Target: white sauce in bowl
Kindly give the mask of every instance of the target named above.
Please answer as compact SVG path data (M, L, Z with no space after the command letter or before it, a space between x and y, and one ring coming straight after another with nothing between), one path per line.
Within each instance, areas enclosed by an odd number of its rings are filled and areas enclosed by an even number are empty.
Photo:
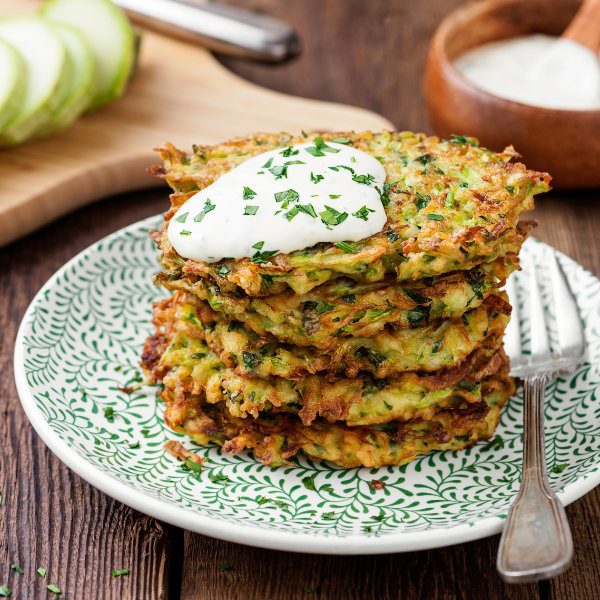
M503 98L535 106L558 109L583 110L600 109L600 62L597 55L587 48L573 41L545 35L531 35L485 44L475 48L458 57L454 63L455 68L466 78L481 89Z
M199 261L215 262L224 258L252 257L258 263L277 253L287 253L305 248L320 242L332 242L349 251L348 242L358 241L381 231L387 220L381 198L386 175L384 168L377 159L353 147L316 138L314 142L296 145L267 152L251 158L187 200L171 220L168 227L168 238L175 249L182 257Z

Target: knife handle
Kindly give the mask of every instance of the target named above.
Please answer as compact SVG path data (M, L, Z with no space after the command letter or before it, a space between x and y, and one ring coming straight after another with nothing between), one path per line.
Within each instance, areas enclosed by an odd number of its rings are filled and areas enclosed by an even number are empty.
M113 0L115 4L122 8L134 22L151 29L200 44L212 50L226 54L251 58L273 62L281 61L299 52L299 41L293 29L282 21L237 7L211 2L200 3L187 0Z

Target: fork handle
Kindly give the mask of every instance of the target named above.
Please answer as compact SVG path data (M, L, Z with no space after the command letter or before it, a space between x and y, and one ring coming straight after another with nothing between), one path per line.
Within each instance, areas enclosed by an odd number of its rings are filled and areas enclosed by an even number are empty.
M572 560L573 544L569 525L563 505L550 488L546 469L543 424L543 406L546 383L551 379L548 372L524 379L524 429L523 466L520 490L508 514L500 542L496 568L505 581L517 583L532 582L558 575L566 569Z

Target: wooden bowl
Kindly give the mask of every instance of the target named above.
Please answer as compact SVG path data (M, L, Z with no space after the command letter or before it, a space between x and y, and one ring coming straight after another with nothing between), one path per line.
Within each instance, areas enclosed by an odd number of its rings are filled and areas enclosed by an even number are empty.
M561 35L580 5L579 0L486 0L464 6L449 15L438 28L431 42L425 74L424 87L428 116L437 135L448 138L452 133L477 137L483 146L497 151L512 143L529 168L549 172L553 177L553 186L565 188L600 187L600 110L560 110L535 107L497 97L474 86L453 67L452 61L467 50L487 42L535 33Z

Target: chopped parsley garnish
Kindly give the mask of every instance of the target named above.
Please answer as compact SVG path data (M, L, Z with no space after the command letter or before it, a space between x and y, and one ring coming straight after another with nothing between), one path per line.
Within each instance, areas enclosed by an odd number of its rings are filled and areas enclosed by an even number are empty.
M468 138L467 137L454 134L451 134L452 140L455 143L461 144L463 145L468 144L473 146L474 147L478 148L479 146L475 142Z
M325 211L319 213L323 222L327 225L334 226L341 224L348 217L348 213L346 212L341 213L335 209L329 206L325 205Z
M61 591L58 587L53 584L50 584L46 586L49 591L60 595Z
M184 235L187 236L191 235L191 231L187 230L182 230L180 233L180 235Z
M291 210L283 214L288 221L291 221L299 212L298 208L294 207Z
M221 474L210 474L209 477L210 481L214 483L222 483L224 484L229 481L229 477L225 475Z
M369 359L374 365L379 365L386 361L386 357L382 354L370 348L364 347L360 347L355 354L360 357L365 357Z
M427 304L433 301L416 290L409 288L403 288L402 291L413 301L418 304Z
M204 206L202 210L194 219L195 222L201 222L208 213L212 211L216 208L216 205L211 203L211 199L207 199Z
M408 320L411 325L415 325L419 323L424 320L428 321L430 310L430 306L418 306L413 309L407 312L407 316Z
M291 161L286 161L284 164L285 166L297 164L307 164L303 161L298 160L295 160Z
M347 144L351 142L351 140L345 137L342 136L331 140L333 143Z
M189 459L184 461L183 465L181 467L182 470L190 472L190 476L199 481L200 472L201 474L202 469L201 465Z
M314 175L311 171L311 181L316 184L317 183L324 179L324 176L320 174Z
M327 484L322 486L321 485L320 491L323 491L333 493L334 491L333 487L331 485Z
M263 361L254 353L249 351L243 351L242 354L243 362L246 367L250 369L253 369Z
M5 586L0 586L0 596L4 597L8 597L12 594L11 589Z
M361 175L358 175L354 174L353 176L352 174L352 180L358 183L370 185L371 184L376 180L372 174Z
M355 173L354 169L346 165L339 165L338 164L337 169L345 169L352 173L353 174Z
M433 156L429 154L424 154L414 159L414 162L418 162L424 165L428 164L430 161L435 160Z
M297 208L300 212L307 214L313 218L317 218L317 214L312 203L310 203L306 205L298 205Z
M263 496L257 498L256 501L259 505L262 505L268 503L272 503L276 505L277 507L282 509L288 507L288 503L285 502L281 500L275 499L271 499ZM270 507L265 507L268 508Z
M185 222L189 213L190 212L186 212L176 218L175 220L178 222L183 223Z
M472 282L470 285L476 297L481 300L483 299L483 295L481 291L481 290L483 283L481 282Z
M266 263L270 257L276 254L280 250L265 251L261 251L265 241L261 241L251 247L257 249L257 252L252 256L251 261L258 264L262 263Z
M313 476L309 476L302 479L302 482L305 488L309 490L316 490L316 489Z
M442 221L443 220L443 216L438 214L432 213L428 214L427 213L427 217L432 220L438 221Z
M372 531L372 526L364 526L363 529L364 532L371 533Z
M256 192L251 189L248 187L244 186L243 191L243 199L245 200L249 200L253 199L256 195Z
M463 378L463 379L459 380L457 384L460 388L464 389L471 392L475 391L478 387L478 384L472 382L467 379Z
M319 315L329 311L334 310L334 306L324 301L323 306L316 311L316 314Z
M45 578L46 576L47 571L43 567L39 567L36 571L42 578Z
M282 208L288 208L290 202L294 202L299 200L299 196L298 192L292 189L287 190L275 193L274 195L276 202L282 202Z
M223 277L229 273L230 271L229 267L227 265L223 265L219 270L218 273Z
M384 207L388 206L389 202L390 202L389 193L390 189L395 186L398 182L399 181L394 181L396 182L388 183L384 183L383 186L383 191L384 192L380 193L381 198L381 201Z
M373 209L367 208L365 204L364 206L360 208L357 212L353 213L353 216L360 219L367 221L368 219L369 213L375 212L375 210Z
M113 407L109 406L103 408L104 417L110 422L114 422L114 414L115 412ZM45 572L42 568L40 568L37 570L40 575L45 576ZM43 575L39 570L43 570L44 571Z
M300 151L298 149L294 149L291 145L279 153L283 156L288 157L293 155L297 155Z
M273 157L270 157L267 162L262 166L262 168L267 169L272 166L273 161Z
M562 464L557 464L553 466L550 470L551 473L557 474L561 473L568 467L568 463L564 463Z
M315 157L321 157L325 156L325 152L338 153L340 150L327 145L324 141L322 137L318 136L313 141L315 145L310 147L304 148L307 152Z
M426 207L431 200L431 196L424 196L420 193L418 191L414 193L417 197L417 201L416 199L415 204L418 210L421 210Z
M246 205L244 211L244 215L256 215L257 212L259 208L259 206L255 205Z
M19 573L19 574L23 574L23 570L16 564L11 564L11 569L12 569Z
M287 165L279 165L281 166L277 166L269 168L269 170L275 177L275 179L287 178Z
M342 196L338 194L330 194L329 197L331 199L336 199Z
M355 251L353 247L349 244L345 242L336 242L334 245L342 250L347 253L354 253Z
M335 516L335 512L331 511L332 512L322 513L322 518L327 519L333 519Z
M140 443L139 441L135 441L128 444L129 448L132 449L136 449L140 448Z
M112 570L111 573L112 576L115 577L129 574L129 569L118 569L116 570Z

